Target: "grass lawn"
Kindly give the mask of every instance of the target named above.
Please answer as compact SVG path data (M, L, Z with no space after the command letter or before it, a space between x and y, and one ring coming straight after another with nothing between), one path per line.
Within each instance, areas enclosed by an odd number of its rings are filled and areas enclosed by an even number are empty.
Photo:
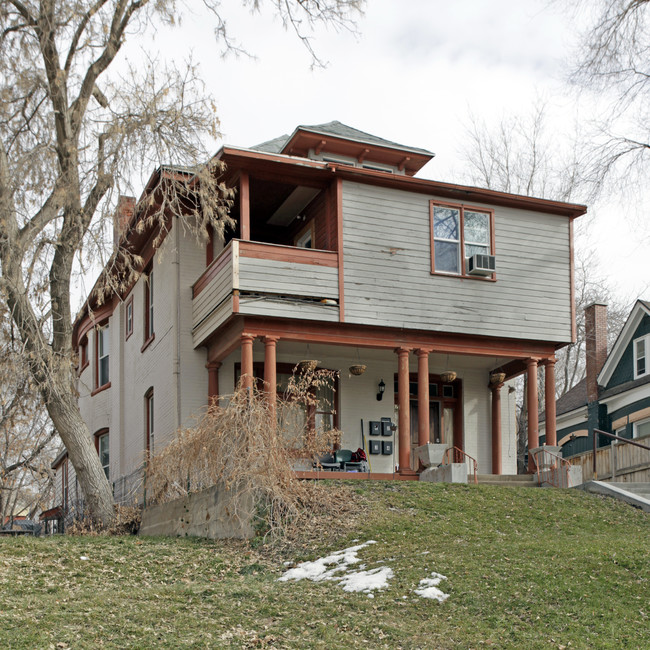
M249 648L481 648L650 648L650 515L615 501L575 491L390 482L382 483L359 482L348 488L363 505L354 533L346 532L334 545L311 538L313 552L307 557L284 557L264 545L200 540L124 537L0 538L0 648L244 647ZM285 569L282 561L310 559L371 539L378 541L358 552L365 569L390 565L394 574L387 587L372 598L363 593L346 593L337 582L277 582ZM450 597L443 603L418 597L413 590L434 571L448 577L438 586Z

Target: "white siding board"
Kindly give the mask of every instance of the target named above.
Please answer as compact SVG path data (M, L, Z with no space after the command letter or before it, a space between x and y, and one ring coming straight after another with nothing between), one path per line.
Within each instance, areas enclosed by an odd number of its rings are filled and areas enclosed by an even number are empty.
M346 322L462 333L563 342L571 339L570 261L568 220L561 217L506 208L495 208L497 282L483 282L431 274L429 201L433 196L343 182L345 298Z
M315 320L331 322L335 322L339 320L339 312L338 307L321 305L310 303L295 303L267 298L261 300L257 299L248 300L242 297L240 300L240 313L251 315L265 315L279 317Z
M315 265L241 257L239 285L242 291L251 291L326 298L338 298L338 269L334 268Z

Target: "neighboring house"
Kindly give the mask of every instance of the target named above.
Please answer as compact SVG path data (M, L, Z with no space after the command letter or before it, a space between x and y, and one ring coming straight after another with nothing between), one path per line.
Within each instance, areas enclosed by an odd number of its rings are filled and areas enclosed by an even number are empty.
M594 303L585 310L586 344L586 377L556 402L557 440L564 456L571 456L593 449L593 431L598 429L629 439L650 437L650 303L639 300L635 304L610 353L607 353L607 306L600 303ZM612 441L601 435L599 446L607 445ZM545 430L541 424L540 436L543 441Z
M416 178L415 174L434 156L428 151L393 143L332 121L323 125L298 127L293 133L252 148L223 147L216 156L227 164L226 182L238 190L231 214L238 220L236 230L202 248L185 234L174 219L158 251L151 247L155 233L137 233L134 226L147 209L148 191L169 168L158 169L139 202L122 198L119 209L130 245L144 258L144 274L134 285L102 306L86 304L76 320L74 334L79 353L79 404L118 499L129 492L148 452L161 448L178 427L189 425L211 397L231 393L241 376L266 380L272 400L299 359L319 359L322 367L342 371L332 396L335 407L322 415L343 431L342 447L352 449L362 446L361 421L372 473L413 475L419 470L413 449L428 440L454 446L477 459L480 473L517 473L513 394L501 384L525 371L535 387L538 364L546 367L546 382L554 385L554 353L574 339L572 221L587 210L583 206ZM386 418L396 423L397 431L373 438L368 424ZM529 443L537 446L537 391L530 403ZM348 373L348 367L361 363L368 367L360 377ZM390 441L395 445L368 445L369 440Z

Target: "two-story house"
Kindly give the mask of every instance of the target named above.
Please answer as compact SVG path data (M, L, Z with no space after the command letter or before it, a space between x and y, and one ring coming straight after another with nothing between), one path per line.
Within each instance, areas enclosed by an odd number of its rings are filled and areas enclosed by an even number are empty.
M585 309L586 351L586 377L557 401L556 412L557 439L565 458L593 450L595 429L615 434L622 438L639 439L647 445L650 438L650 302L638 300L633 307L609 354L607 343L607 305L596 302ZM611 439L601 436L597 446L606 446L611 443ZM647 471L647 461L639 464L638 471ZM541 438L545 435L545 422L541 421Z
M413 448L430 440L456 447L477 460L480 473L517 473L513 394L502 385L524 371L529 379L529 447L537 447L537 368L544 365L547 388L554 385L554 353L574 338L573 279L573 220L587 210L582 206L418 178L415 174L434 156L428 151L391 142L335 122L316 126L299 126L293 133L252 148L225 146L215 155L227 165L226 181L237 190L232 212L237 228L204 249L184 234L174 218L159 249L133 227L148 202L123 200L120 207L130 224L126 237L145 260L145 273L129 291L92 310L87 303L74 325L80 360L79 403L117 496L138 472L146 452L160 447L213 397L231 392L241 376L247 382L263 379L272 401L296 362L309 358L341 373L331 397L334 408L322 414L343 431L343 448L361 447L363 430L372 473L412 475L419 471ZM397 429L375 437L368 423L391 419ZM352 365L366 365L364 374L351 374ZM552 415L552 399L545 412Z

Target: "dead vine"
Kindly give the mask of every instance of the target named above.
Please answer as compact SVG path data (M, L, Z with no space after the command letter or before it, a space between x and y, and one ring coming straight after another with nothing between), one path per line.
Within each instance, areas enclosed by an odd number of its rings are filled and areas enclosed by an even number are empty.
M311 513L322 510L328 491L312 489L296 478L293 467L300 460L315 461L340 440L340 432L327 426L327 419L318 415L331 407L325 398L336 376L336 372L316 369L308 365L296 367L284 391L278 394L275 411L271 406L266 393L258 387L248 388L241 384L233 394L213 402L194 427L178 431L172 441L149 460L146 475L147 504L166 502L216 485L223 489L226 513L232 519L251 522L259 534L286 534L290 527L301 526Z

